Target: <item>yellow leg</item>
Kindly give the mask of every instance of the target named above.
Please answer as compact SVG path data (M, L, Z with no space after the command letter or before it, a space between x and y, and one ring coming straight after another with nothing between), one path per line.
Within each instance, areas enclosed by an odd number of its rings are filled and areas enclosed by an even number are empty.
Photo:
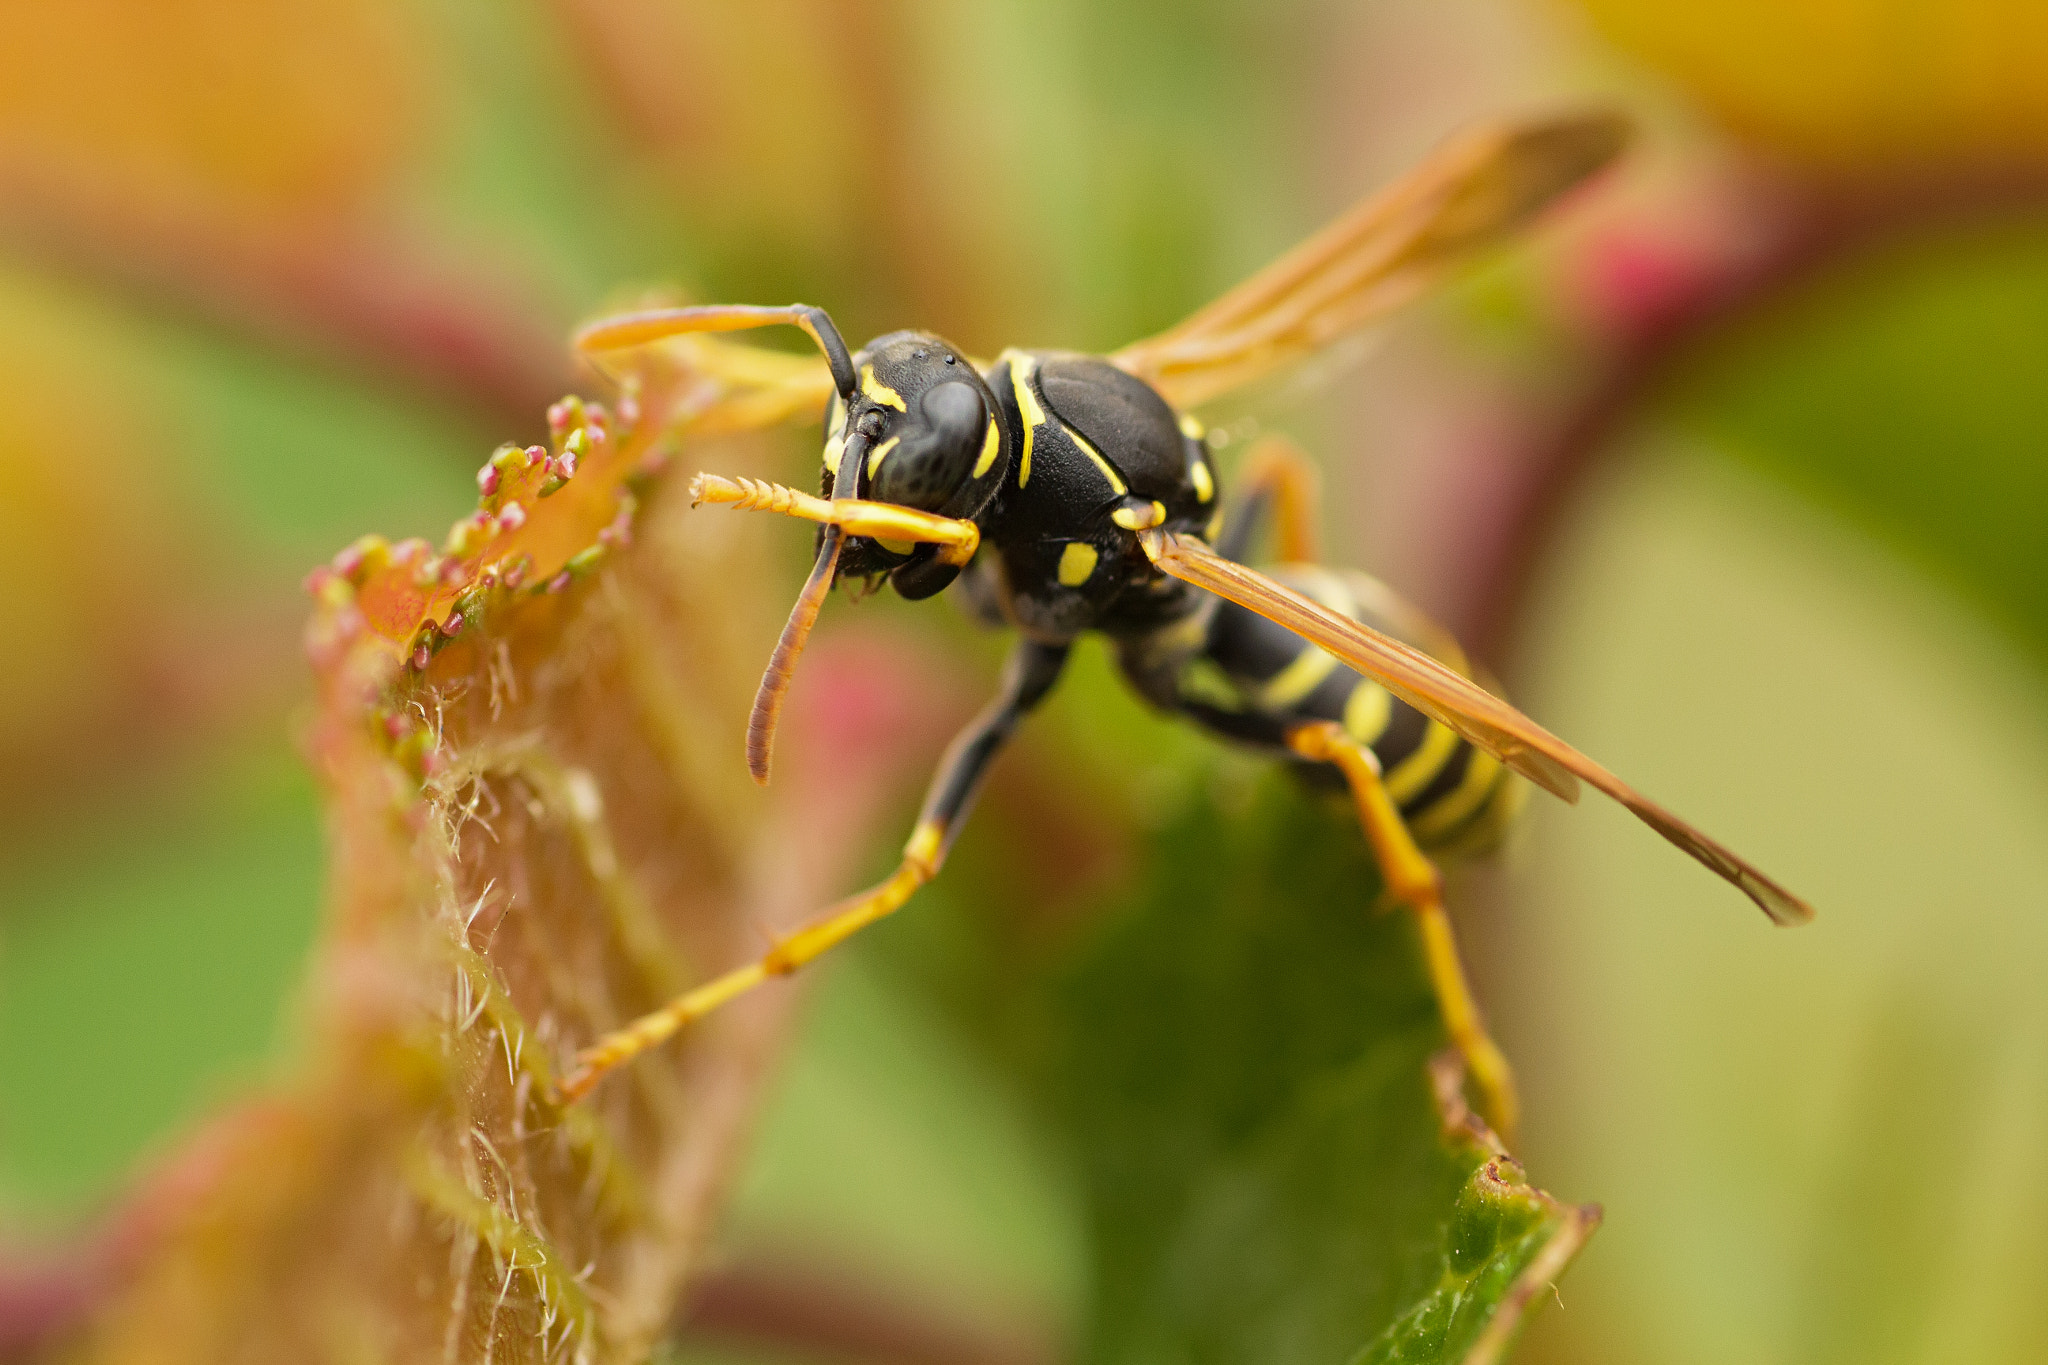
M1237 497L1241 505L1262 497L1270 498L1275 522L1274 560L1284 563L1321 563L1319 530L1316 512L1320 498L1320 475L1314 463L1290 440L1276 435L1262 438L1253 447L1236 479Z
M602 1038L581 1053L557 1091L562 1102L572 1102L587 1094L606 1074L666 1040L682 1028L776 976L788 975L865 927L893 913L940 870L952 839L967 818L990 764L1023 716L1040 703L1059 677L1070 649L1022 641L1014 647L1000 694L953 740L931 781L922 810L897 870L881 884L842 902L780 941L758 961L726 973Z
M578 1054L574 1068L559 1084L559 1098L566 1104L584 1097L606 1074L663 1042L685 1027L773 977L788 975L859 930L893 913L936 874L944 854L943 829L929 821L921 821L907 844L899 868L882 883L839 904L778 942L760 960L732 971L686 993L666 1005L605 1036Z
M1334 723L1324 722L1301 726L1288 734L1289 747L1305 758L1335 764L1345 776L1391 897L1407 906L1417 919L1427 968L1447 1032L1465 1060L1486 1117L1506 1143L1514 1144L1520 1106L1511 1069L1487 1031L1465 976L1443 901L1441 875L1418 847L1385 788L1376 756Z

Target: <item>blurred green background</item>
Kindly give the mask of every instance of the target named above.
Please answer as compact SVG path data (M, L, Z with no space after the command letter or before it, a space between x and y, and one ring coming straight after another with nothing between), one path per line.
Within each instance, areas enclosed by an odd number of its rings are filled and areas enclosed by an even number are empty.
M1455 903L1498 1034L1524 1077L1529 1170L1561 1198L1602 1200L1608 1219L1519 1359L2024 1361L2048 1358L2048 992L2048 711L2048 20L2023 3L1669 4L1492 0L1158 4L588 0L338 0L281 11L254 0L39 0L12 9L0 55L0 959L0 1242L29 1249L102 1210L190 1121L290 1056L294 991L318 921L323 871L317 796L294 751L300 574L362 531L434 535L468 506L470 470L497 441L529 436L571 374L557 340L575 320L648 283L711 299L823 302L852 336L915 323L986 354L1010 343L1107 347L1177 318L1471 119L1575 100L1622 103L1645 122L1637 157L1579 213L1379 334L1354 362L1244 406L1225 434L1285 427L1325 461L1333 548L1472 630L1534 715L1769 868L1821 908L1814 927L1779 935L1614 809L1538 807L1511 857L1460 882ZM1073 1320L1086 1293L1073 1197L1020 1107L953 1024L929 946L1004 858L1000 785L946 893L823 971L733 1218L732 1253L854 1257L932 1295ZM1145 785L1068 772L1082 736L1135 732L1184 769L1201 747L1146 725L1094 656L1019 747L1018 767L1141 806ZM1549 486L1532 578L1512 579L1505 529L1525 485ZM828 623L962 634L954 612L877 604Z

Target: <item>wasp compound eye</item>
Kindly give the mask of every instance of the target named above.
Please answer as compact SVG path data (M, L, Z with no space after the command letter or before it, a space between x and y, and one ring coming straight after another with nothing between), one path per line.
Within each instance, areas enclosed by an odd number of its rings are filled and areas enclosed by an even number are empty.
M929 511L938 511L964 482L984 441L989 417L980 391L973 384L951 379L927 388L916 404L916 418L904 427L901 439L888 451L869 479L868 492L874 499Z

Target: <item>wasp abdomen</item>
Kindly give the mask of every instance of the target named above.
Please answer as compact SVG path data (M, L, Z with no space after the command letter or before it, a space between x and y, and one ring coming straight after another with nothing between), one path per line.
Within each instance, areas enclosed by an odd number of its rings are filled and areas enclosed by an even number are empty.
M1524 786L1504 765L1330 655L1262 616L1226 601L1217 604L1198 649L1178 660L1169 679L1138 680L1141 690L1222 736L1285 753L1287 732L1309 722L1332 721L1373 752L1388 791L1419 843L1471 852L1495 842L1521 801ZM1374 607L1393 599L1389 591L1366 575L1290 565L1270 575L1338 612L1405 640L1469 677L1470 666L1452 642ZM1312 776L1336 776L1326 765L1303 765Z

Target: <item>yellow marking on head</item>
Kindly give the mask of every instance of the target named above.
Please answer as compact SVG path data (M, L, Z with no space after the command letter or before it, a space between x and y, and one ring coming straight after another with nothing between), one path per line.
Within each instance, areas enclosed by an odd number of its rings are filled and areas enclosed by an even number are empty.
M1062 422L1062 429L1094 463L1107 480L1115 493L1120 496L1128 496L1128 488L1113 467L1089 442L1070 426Z
M866 464L866 472L869 478L873 477L886 456L900 443L900 437L892 437L870 451Z
M900 393L877 379L874 373L873 364L863 366L861 373L861 385L863 394L876 403L894 408L899 411L907 412L907 406Z
M829 433L824 445L823 464L826 469L835 473L844 448L847 411L844 399L835 394L827 427Z
M1198 459L1190 468L1190 476L1200 501L1206 504L1215 497L1215 482L1206 462Z
M1058 582L1067 587L1078 587L1085 583L1093 573L1098 563L1099 555L1094 545L1076 541L1068 544L1062 552L1057 571Z
M976 463L972 470L971 477L978 479L986 475L995 462L1000 448L1000 439L998 427L995 419L990 417L984 443Z
M1272 677L1254 685L1253 696L1261 709L1278 712L1289 710L1310 695L1338 666L1338 659L1319 647L1304 644L1300 653Z
M1461 741L1454 732L1432 719L1418 748L1399 763L1386 775L1385 784L1389 796L1398 804L1413 798L1429 785L1452 756Z
M1358 743L1369 746L1382 735L1391 716L1392 698L1385 688L1370 680L1361 678L1347 699L1342 723L1347 734Z
M917 547L917 542L876 538L875 543L892 554L907 556L914 552Z
M1036 362L1019 352L1011 360L1013 392L1024 419L1024 434L1018 472L1018 487L1023 487L1028 484L1031 471L1035 429L1047 419L1031 391L1028 381Z
M1205 436L1205 427L1198 419L1191 414L1182 414L1179 419L1179 429L1185 437L1194 440L1202 440Z
M1503 766L1493 756L1475 748L1471 752L1465 772L1454 789L1419 813L1409 823L1411 831L1419 841L1444 836L1471 816L1491 794Z

